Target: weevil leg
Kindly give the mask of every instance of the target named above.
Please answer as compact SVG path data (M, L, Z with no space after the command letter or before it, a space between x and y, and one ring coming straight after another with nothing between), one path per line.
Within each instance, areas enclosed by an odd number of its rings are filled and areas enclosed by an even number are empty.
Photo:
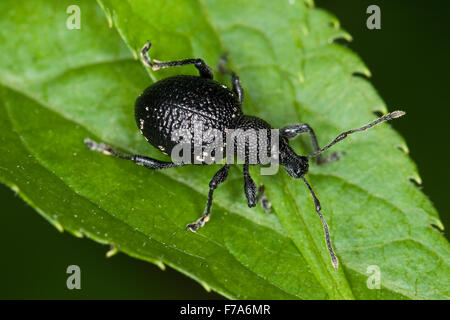
M325 238L327 246L331 259L333 267L337 270L338 268L338 258L337 258L333 249L329 231L329 228L327 223L321 212L321 205L319 200L312 188L311 186L304 176L300 176L306 185L310 192L312 196L313 197L315 210L321 220L323 227L325 235Z
M257 188L255 183L251 177L249 171L249 165L244 163L244 189L248 204L249 207L254 207L260 201L262 207L267 213L271 213L271 204L267 198L264 194L264 187L262 184Z
M225 67L225 66L227 62L227 54L223 54L219 59L218 68L219 72L223 74L227 74L231 75L232 87L233 91L236 95L241 105L242 105L244 97L243 89L239 78L236 73L232 71Z
M166 162L144 156L138 155L133 155L122 153L117 151L107 144L101 143L96 142L88 138L83 141L89 149L100 152L104 154L114 156L123 159L130 160L137 164L145 167L151 169L162 169L181 166L186 165L182 163Z
M245 163L244 166L244 189L248 204L249 207L253 207L256 206L257 202L257 188L255 183L251 177L249 171L249 164Z
M216 173L211 180L209 184L209 191L207 203L204 212L200 218L194 222L187 225L185 229L190 231L195 232L207 222L209 221L210 215L210 211L212 206L213 196L214 191L218 186L219 184L223 183L226 179L228 175L230 165L226 164L218 171Z
M308 133L310 136L312 145L315 153L320 149L317 138L314 131L311 126L305 123L300 124L289 125L280 129L280 135L288 139L292 139L303 133ZM337 161L343 153L334 153L329 157L325 158L321 155L316 156L316 163L320 165L329 162Z
M270 202L264 193L265 189L264 185L262 184L258 187L257 198L257 202L260 202L261 206L264 210L266 213L270 214L272 213L271 206L272 206Z
M154 72L160 69L177 66L182 66L192 64L196 67L199 72L200 76L209 79L213 79L213 73L211 68L201 59L186 59L173 61L163 62L153 59L153 62L148 53L151 47L151 43L149 40L144 46L141 51L141 55L143 59L146 66L151 67Z

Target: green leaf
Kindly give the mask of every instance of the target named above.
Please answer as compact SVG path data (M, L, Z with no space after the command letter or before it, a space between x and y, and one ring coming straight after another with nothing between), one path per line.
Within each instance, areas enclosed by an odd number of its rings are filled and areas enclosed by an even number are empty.
M133 114L134 101L141 91L155 80L178 73L196 73L192 67L154 72L146 70L136 58L142 45L150 38L153 42L151 56L160 60L201 57L211 66L215 66L221 53L228 51L231 65L241 78L245 91L244 111L267 119L276 127L305 121L314 127L322 146L344 130L362 125L374 118L373 111L386 112L386 106L366 79L352 74L371 75L356 54L332 42L338 38L350 39L333 16L302 1L265 2L259 1L100 1L100 7L88 0L76 2L81 7L81 30L68 30L66 9L73 1L35 1L33 7L25 8L15 1L2 1L0 7L5 16L0 22L0 49L5 58L0 61L1 107L0 179L12 187L41 214L57 227L111 246L134 257L155 263L163 268L167 264L229 298L302 299L346 298L371 299L449 299L449 244L431 224L443 228L437 213L427 198L409 179L420 180L416 167L405 152L407 148L401 137L386 124L338 144L333 151L346 151L341 161L318 167L312 164L308 178L320 198L340 263L339 272L332 269L320 221L314 211L311 197L303 184L290 178L282 168L276 176L259 176L258 168L252 168L253 177L264 184L276 214L268 215L260 208L249 209L244 198L242 173L239 167L232 169L228 181L215 192L212 220L196 234L185 231L184 226L200 216L206 200L209 180L218 168L190 166L162 171L153 171L87 150L82 142L86 137L107 142L128 152L143 154L163 159L161 154L145 142L137 130ZM372 291L367 286L369 266L377 266L381 273L381 289ZM305 154L311 151L306 139L296 139L294 148Z

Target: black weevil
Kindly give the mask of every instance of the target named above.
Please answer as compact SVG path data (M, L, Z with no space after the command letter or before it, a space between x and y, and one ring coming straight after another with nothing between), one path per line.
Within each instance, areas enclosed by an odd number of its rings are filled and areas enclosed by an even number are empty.
M176 61L163 62L150 58L148 54L151 44L150 40L142 49L141 54L145 65L155 71L163 68L193 64L199 72L200 76L179 75L163 79L152 84L137 98L135 105L135 119L141 132L148 142L166 154L171 153L177 143L172 138L172 131L182 128L192 133L194 122L201 124L204 130L214 129L224 134L231 129L240 129L244 130L254 129L267 131L267 138L271 136L272 128L267 122L259 118L242 114L243 90L237 75L224 67L224 58L219 62L219 71L231 75L232 91L225 86L213 80L212 69L201 59L188 59ZM279 129L279 145L275 157L293 178L301 178L309 189L314 200L315 209L322 222L326 241L333 265L337 270L338 262L332 247L327 224L321 213L321 205L311 186L305 178L309 165L309 159L316 157L318 164L326 163L329 159L322 159L320 154L352 133L365 130L379 123L405 115L404 111L393 111L360 128L343 132L325 147L320 148L314 130L306 123L290 125ZM163 169L189 164L185 162L166 162L139 155L124 154L103 143L98 143L86 138L85 143L90 149L131 161L151 169ZM245 194L250 208L254 207L260 198L264 200L262 187L258 190L249 173L249 164L265 164L257 158L256 162L251 163L248 157L249 141L245 139L244 146L233 140L233 150L244 148L246 153L243 168ZM196 221L187 225L186 229L195 232L209 220L214 190L227 178L230 165L229 161L218 170L209 183L209 195L203 215ZM303 133L309 133L315 153L306 156L296 155L287 141ZM267 144L263 150L257 142L256 152L272 152ZM266 198L264 204L268 208L268 202ZM335 154L330 160L337 159ZM191 156L195 156L193 148ZM224 141L222 148L226 145Z

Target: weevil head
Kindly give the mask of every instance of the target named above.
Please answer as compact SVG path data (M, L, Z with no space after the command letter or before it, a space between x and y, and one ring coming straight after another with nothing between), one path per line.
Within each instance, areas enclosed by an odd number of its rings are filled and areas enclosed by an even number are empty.
M299 178L303 176L308 172L309 166L309 162L307 157L296 154L289 145L287 140L281 138L280 145L280 165L284 166L289 175L295 178Z

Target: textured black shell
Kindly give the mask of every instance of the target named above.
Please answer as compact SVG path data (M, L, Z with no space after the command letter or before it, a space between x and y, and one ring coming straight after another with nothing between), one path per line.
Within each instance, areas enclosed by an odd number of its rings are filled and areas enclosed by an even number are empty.
M196 76L180 75L163 79L149 86L137 99L135 105L135 119L138 127L148 142L166 154L170 154L176 142L171 140L173 131L178 129L188 130L192 136L191 144L194 144L194 122L202 124L203 133L213 128L225 135L225 129L234 129L242 115L241 106L234 93L225 86L213 80Z

